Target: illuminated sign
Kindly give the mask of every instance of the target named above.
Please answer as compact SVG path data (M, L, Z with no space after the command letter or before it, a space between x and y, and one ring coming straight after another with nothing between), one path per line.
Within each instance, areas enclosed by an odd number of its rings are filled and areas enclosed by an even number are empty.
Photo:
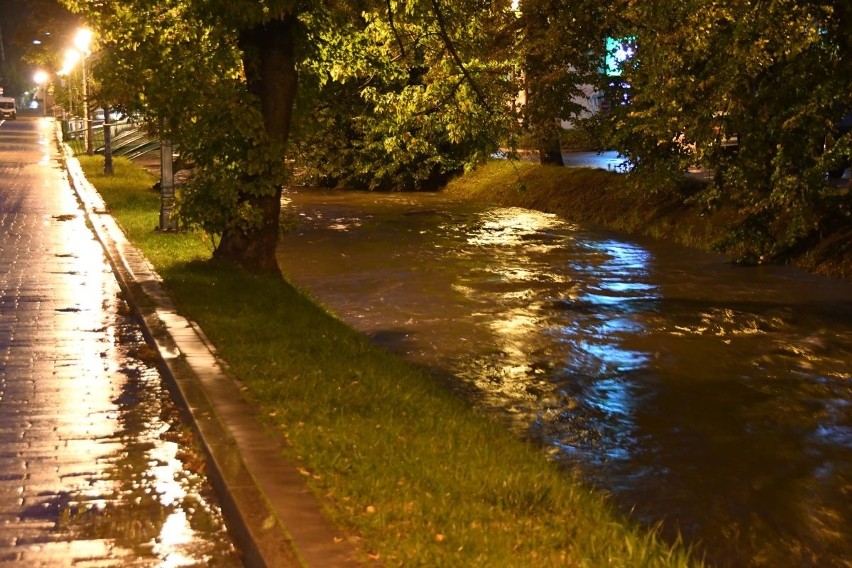
M606 74L610 76L616 76L621 75L621 69L623 62L631 58L635 52L635 37L615 38L608 37L606 40L606 47L605 70Z

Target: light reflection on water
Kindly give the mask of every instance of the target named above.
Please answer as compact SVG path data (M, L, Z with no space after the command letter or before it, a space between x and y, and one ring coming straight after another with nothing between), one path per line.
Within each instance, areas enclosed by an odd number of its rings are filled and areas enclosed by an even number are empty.
M91 549L91 558L114 559L106 564L127 563L137 566L155 565L160 566L241 565L238 554L226 532L222 516L207 480L198 472L189 471L188 458L194 450L190 433L184 428L178 410L149 356L144 356L146 345L139 327L132 319L99 247L79 246L72 260L80 270L89 270L86 280L90 288L80 292L79 287L57 288L54 293L71 317L58 320L56 335L78 350L65 363L60 355L56 363L57 373L66 376L61 388L69 390L57 398L57 404L65 407L57 415L78 418L57 429L70 438L63 442L69 455L92 461L93 471L65 478L62 508L57 525L57 535L68 535L79 549ZM99 550L107 542L107 550Z
M223 518L187 429L181 427L181 416L154 364L139 327L130 315L102 247L89 231L74 192L67 191L67 178L54 152L48 152L54 138L53 121L42 120L34 131L25 120L12 127L12 138L3 138L2 172L3 269L0 274L3 299L0 317L0 401L3 418L2 519L0 526L0 563L18 566L232 566L241 565L240 558L225 529Z
M136 566L238 566L242 563L226 531L222 515L202 468L198 452L159 373L146 358L139 355L145 344L139 328L121 316L109 328L110 352L121 354L118 358L104 357L105 352L93 349L90 369L125 377L112 383L119 388L111 391L103 389L103 381L94 381L91 388L78 391L86 402L67 396L64 402L80 412L92 406L113 408L103 421L85 421L88 430L78 442L86 446L70 450L79 456L83 451L92 455L102 472L98 477L80 479L81 485L73 490L57 525L57 534L72 535L76 543L109 543L108 551L91 550L93 559L100 556ZM108 308L105 313L127 312L116 305ZM84 375L74 379L82 385L90 381ZM105 312L99 307L91 313L100 314ZM104 456L104 449L110 447L112 451ZM106 445L104 439L115 441Z
M678 530L719 566L843 566L852 553L852 375L852 287L783 268L745 269L719 263L719 258L656 243L639 243L584 230L553 216L516 208L492 208L451 201L436 195L292 194L290 207L303 216L299 229L284 239L280 256L284 272L352 325L415 361L457 377L467 394L551 447L554 457L571 464L643 521L663 521L667 536Z

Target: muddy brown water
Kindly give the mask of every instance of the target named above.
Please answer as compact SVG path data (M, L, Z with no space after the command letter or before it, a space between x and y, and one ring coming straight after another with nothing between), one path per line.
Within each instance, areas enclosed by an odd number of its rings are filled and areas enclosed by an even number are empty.
M725 263L722 258L654 241L638 240L582 228L554 216L529 210L472 204L433 194L383 194L288 191L284 199L294 227L281 242L280 259L287 276L355 328L415 362L451 375L481 405L510 420L523 434L541 441L553 456L614 497L616 503L643 523L660 524L666 538L679 534L714 566L852 566L852 285L783 267L740 268Z

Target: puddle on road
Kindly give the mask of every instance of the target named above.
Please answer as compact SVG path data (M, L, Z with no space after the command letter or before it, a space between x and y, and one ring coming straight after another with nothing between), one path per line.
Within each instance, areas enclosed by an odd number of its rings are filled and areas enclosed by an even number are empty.
M165 567L192 566L242 566L240 557L227 532L218 501L206 476L203 456L150 357L145 355L149 349L138 326L123 301L119 300L115 322L106 330L120 356L113 364L115 373L123 374L122 387L113 402L115 408L102 419L119 424L114 433L108 435L115 443L116 451L102 458L99 477L89 480L89 487L77 493L62 495L54 538L91 542L95 557L125 558L134 566L148 565ZM102 446L104 439L88 442ZM103 551L103 542L108 542L108 553Z
M142 332L118 294L120 289L100 243L90 231L76 194L68 189L68 174L52 143L55 123L49 119L8 124L3 128L2 191L3 260L0 329L0 383L2 459L0 491L5 496L0 511L0 564L67 566L241 566L193 440L156 369L144 355Z

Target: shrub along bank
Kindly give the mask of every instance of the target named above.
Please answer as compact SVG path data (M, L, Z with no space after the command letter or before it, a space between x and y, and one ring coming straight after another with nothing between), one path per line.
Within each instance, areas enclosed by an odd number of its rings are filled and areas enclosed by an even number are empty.
M182 314L199 323L233 373L244 383L259 412L287 442L289 457L302 463L304 476L335 522L353 536L365 560L391 566L695 566L682 546L662 544L652 531L638 526L614 510L607 500L549 461L541 449L514 437L502 424L482 415L425 373L377 347L326 312L303 293L278 278L255 276L209 262L212 246L199 233L163 234L152 231L158 219L159 197L150 189L155 179L126 160L115 160L116 176L103 176L101 158L81 158L84 170L131 241L137 245L157 269Z

